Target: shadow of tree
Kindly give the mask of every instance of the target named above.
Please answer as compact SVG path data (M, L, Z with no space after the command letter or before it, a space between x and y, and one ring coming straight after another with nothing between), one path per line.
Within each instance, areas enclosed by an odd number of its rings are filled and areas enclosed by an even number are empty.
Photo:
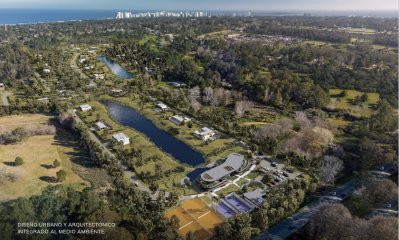
M67 146L73 149L73 151L64 152L71 160L73 162L86 168L95 168L100 167L89 157L88 156L90 155L88 149L83 146L79 138L67 130L59 127L57 127L57 131L55 137L55 141L54 145L61 146Z
M56 177L46 176L42 176L38 178L41 180L49 183L54 183L58 182Z
M39 166L46 168L46 169L50 169L54 168L54 166L50 164L42 164Z
M14 167L17 166L15 162L3 162L4 165L10 166Z

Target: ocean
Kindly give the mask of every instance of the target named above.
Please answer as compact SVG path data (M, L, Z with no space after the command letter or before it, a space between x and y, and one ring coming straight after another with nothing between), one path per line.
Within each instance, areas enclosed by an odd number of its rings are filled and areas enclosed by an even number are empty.
M13 25L16 24L28 24L50 22L54 22L84 20L95 20L114 19L117 10L68 10L34 9L0 9L0 25L7 24ZM332 12L312 11L306 13L311 13L312 16L361 16L384 17L398 17L398 11L364 12ZM252 16L287 16L302 15L307 11L299 12L284 12L252 11ZM234 13L230 11L226 11L227 14ZM215 13L215 11L209 11L207 12ZM157 11L157 10L149 10L152 12ZM150 11L148 10L142 10L145 12Z
M0 24L28 24L33 23L54 22L64 21L83 20L100 20L110 18L115 18L116 10L61 10L39 9L0 9Z

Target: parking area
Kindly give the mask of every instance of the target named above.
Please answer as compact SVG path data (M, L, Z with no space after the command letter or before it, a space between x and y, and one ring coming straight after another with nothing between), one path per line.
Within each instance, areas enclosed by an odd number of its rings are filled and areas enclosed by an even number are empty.
M260 171L265 174L271 173L273 177L273 183L272 181L270 185L275 185L283 182L289 179L291 180L295 179L301 175L301 173L291 168L285 166L284 164L276 162L271 160L267 160L263 159L264 160L261 160L259 165L260 167Z

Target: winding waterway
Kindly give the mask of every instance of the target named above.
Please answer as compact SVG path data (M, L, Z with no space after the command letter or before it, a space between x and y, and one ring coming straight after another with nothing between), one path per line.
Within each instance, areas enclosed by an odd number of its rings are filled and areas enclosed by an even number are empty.
M130 127L142 133L147 137L162 150L168 153L180 162L187 164L191 166L196 166L205 162L204 157L199 153L183 142L174 137L173 135L161 129L160 129L149 120L138 112L131 108L117 103L106 100L103 100L102 103L107 106L111 118L119 123L124 126Z

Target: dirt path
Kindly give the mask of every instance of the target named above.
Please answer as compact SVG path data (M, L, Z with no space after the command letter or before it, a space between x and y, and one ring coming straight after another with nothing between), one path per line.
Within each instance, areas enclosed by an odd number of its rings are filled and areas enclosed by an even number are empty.
M10 105L8 97L12 95L12 93L4 90L2 90L1 93L2 98L3 106L8 106Z
M74 53L72 58L71 59L70 64L73 70L80 75L81 78L86 79L89 77L77 66L77 61L78 57L83 53L81 52L77 52L75 53Z

